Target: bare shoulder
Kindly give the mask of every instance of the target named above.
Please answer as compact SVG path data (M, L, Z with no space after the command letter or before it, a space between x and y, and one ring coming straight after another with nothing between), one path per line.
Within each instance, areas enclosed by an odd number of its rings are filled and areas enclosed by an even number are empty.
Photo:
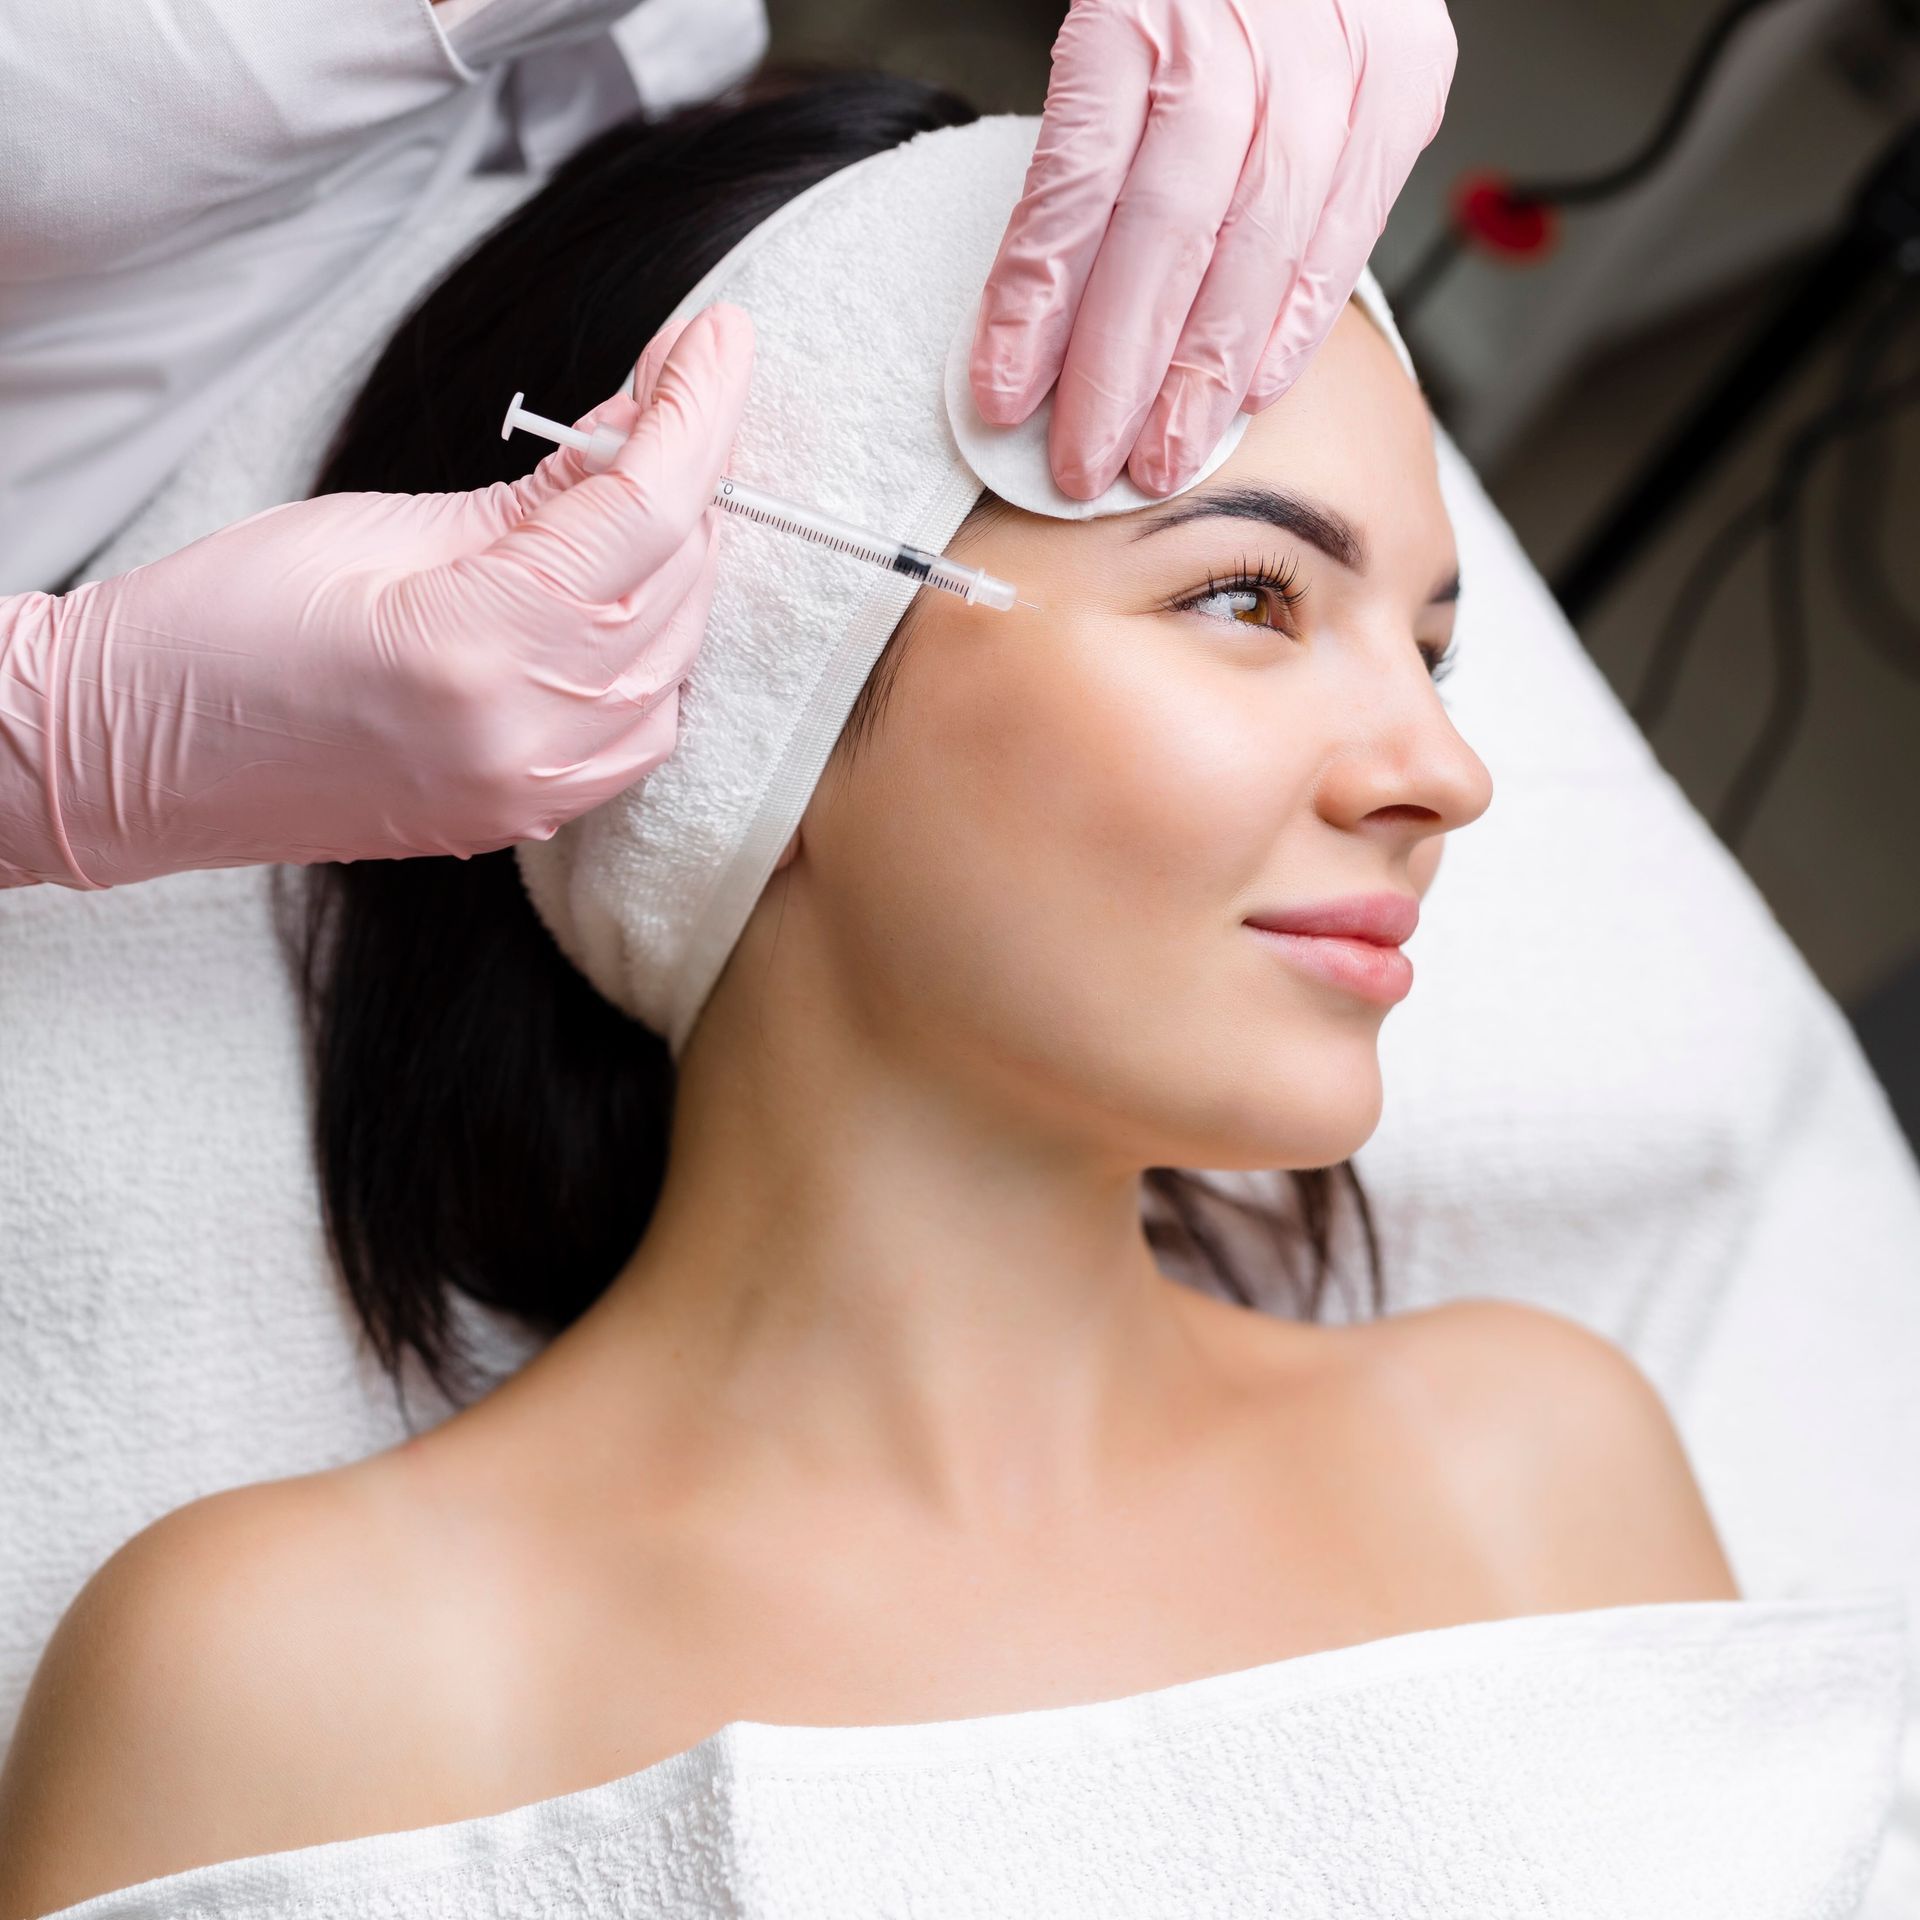
M1373 1389L1429 1443L1445 1495L1484 1550L1489 1570L1516 1611L1549 1611L1678 1600L1739 1598L1739 1592L1670 1411L1657 1388L1622 1347L1569 1317L1539 1305L1466 1299L1378 1321Z
M145 1528L109 1557L75 1597L43 1651L0 1777L0 1920L25 1920L168 1873L336 1836L361 1786L352 1758L384 1750L432 1678L411 1667L384 1623L405 1615L392 1561L369 1536L369 1502L349 1468L233 1489L188 1503Z

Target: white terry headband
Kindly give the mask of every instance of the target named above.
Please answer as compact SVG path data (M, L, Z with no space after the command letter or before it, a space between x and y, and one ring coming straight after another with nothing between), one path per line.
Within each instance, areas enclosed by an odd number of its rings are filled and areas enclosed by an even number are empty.
M1065 519L1128 511L1152 502L1123 478L1092 502L1075 501L1054 487L1045 447L1050 401L1018 429L990 428L972 410L964 359L982 286L1022 187L1040 124L1034 116L995 116L930 132L844 169L798 195L745 237L677 305L678 318L725 298L751 315L756 339L752 385L727 469L738 479L935 552L945 548L985 486L1020 508ZM680 691L678 743L669 759L621 794L516 853L528 895L562 950L608 1000L665 1037L676 1059L821 775L850 708L916 590L914 582L727 515L720 521L717 585L701 649ZM1370 271L1356 288L1411 375L1412 363ZM1245 429L1238 417L1193 484L1224 461Z

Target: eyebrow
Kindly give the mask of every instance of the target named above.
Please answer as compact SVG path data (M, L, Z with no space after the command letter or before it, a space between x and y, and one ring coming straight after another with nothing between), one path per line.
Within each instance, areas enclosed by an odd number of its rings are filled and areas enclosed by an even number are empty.
M1133 534L1135 540L1204 518L1223 517L1253 520L1291 532L1351 571L1365 574L1368 556L1363 538L1341 515L1326 505L1292 493L1262 486L1242 485L1202 494L1151 519ZM1461 579L1457 570L1430 597L1429 605L1458 601Z

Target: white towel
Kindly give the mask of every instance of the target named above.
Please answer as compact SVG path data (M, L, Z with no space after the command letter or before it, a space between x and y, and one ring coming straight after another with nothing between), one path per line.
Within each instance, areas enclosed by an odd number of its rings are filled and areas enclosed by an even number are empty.
M648 1920L1277 1920L1843 1920L1857 1911L1888 1810L1904 1673L1904 1607L1895 1595L1861 1594L1828 1602L1681 1602L1522 1617L1404 1634L1101 1702L941 1722L845 1728L731 1722L692 1748L617 1780L487 1817L198 1867L64 1909L59 1920L519 1920L643 1916Z
M1541 1301L1620 1341L1668 1396L1744 1590L1765 1597L1890 1584L1920 1607L1920 1179L1846 1025L1733 863L1652 760L1469 467L1442 432L1440 474L1463 560L1460 663L1444 694L1496 777L1494 808L1450 849L1416 937L1421 986L1385 1025L1386 1117L1359 1159L1385 1232L1390 1307L1468 1295ZM0 893L0 1739L5 1739L44 1639L86 1575L144 1523L207 1491L331 1466L398 1441L407 1430L323 1258L290 996L269 923L264 872L223 869L91 895L47 887ZM384 336L422 288L526 187L478 182L421 233L349 283L96 565L115 573L306 489L324 441ZM1864 1911L1870 1920L1920 1914L1920 1737L1911 1736L1895 1822ZM445 1407L419 1383L409 1402L426 1425ZM509 1360L527 1341L501 1332L492 1350Z

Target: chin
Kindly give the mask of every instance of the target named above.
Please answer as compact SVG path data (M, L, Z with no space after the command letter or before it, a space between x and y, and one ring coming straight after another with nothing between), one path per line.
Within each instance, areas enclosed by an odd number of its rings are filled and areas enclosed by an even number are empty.
M1221 1065L1211 1077L1214 1091L1211 1099L1190 1077L1168 1101L1162 1117L1177 1115L1186 1121L1180 1153L1169 1152L1154 1163L1222 1170L1299 1169L1337 1164L1358 1150L1375 1132L1383 1107L1383 1087L1376 1050L1369 1044L1288 1050L1284 1067L1261 1071L1249 1052Z

